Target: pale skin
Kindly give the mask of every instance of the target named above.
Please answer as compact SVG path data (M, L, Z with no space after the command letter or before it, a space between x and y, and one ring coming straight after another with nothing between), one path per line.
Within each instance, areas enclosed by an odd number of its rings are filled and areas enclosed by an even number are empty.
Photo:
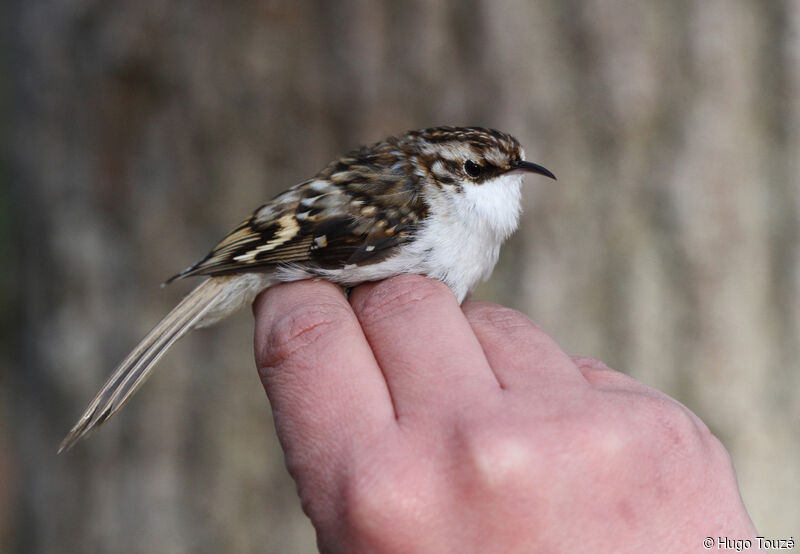
M445 285L419 276L402 276L354 288L348 301L339 288L323 281L305 281L271 287L253 304L256 318L255 351L257 366L273 410L277 431L304 510L314 525L322 552L703 552L704 537L753 538L756 533L743 504L728 453L700 419L678 402L594 359L567 356L553 339L520 313L491 303L467 301L461 307Z

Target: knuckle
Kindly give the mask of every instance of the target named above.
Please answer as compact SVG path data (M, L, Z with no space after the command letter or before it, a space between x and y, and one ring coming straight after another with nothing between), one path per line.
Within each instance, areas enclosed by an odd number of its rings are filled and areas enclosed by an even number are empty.
M539 330L538 328L527 316L513 309L492 304L482 304L472 307L469 312L469 320L473 324L491 328L502 334L511 334L521 331Z
M322 341L331 340L331 334L349 317L348 308L340 303L329 302L294 308L279 316L268 331L267 338L264 342L258 355L259 367L277 367L285 363L300 351L316 346Z
M469 473L469 479L472 484L484 491L493 492L500 492L521 487L528 481L535 479L542 464L539 453L533 446L524 433L517 433L512 430L498 433L496 428L471 431L462 441L465 445L466 462L463 466Z
M415 532L424 527L430 513L430 497L424 477L391 463L385 463L377 470L358 472L349 480L345 494L346 521L352 533L377 546L385 539L387 526L391 526L395 531L394 536L409 544ZM402 538L408 532L408 537Z
M589 412L571 419L569 425L573 441L582 445L584 451L591 454L594 465L601 471L626 466L633 458L643 463L665 466L696 457L705 443L705 439L692 414L676 401L662 395L625 392L612 392L612 401L609 405L600 407L604 416L600 418ZM628 407L623 411L618 408L623 404Z
M584 445L587 452L591 452L599 467L614 467L631 456L635 443L636 434L630 429L630 422L626 419L607 418L597 421L585 419L580 427L580 431L576 435L579 439L579 443Z
M534 354L539 355L550 355L561 350L553 338L546 333L524 314L512 309L491 304L480 304L468 308L467 317L472 328L490 339L495 339L504 343L513 342L515 355L520 356L520 361Z
M413 311L429 300L439 297L445 292L450 290L442 282L417 275L402 275L376 283L367 293L360 295L354 303L354 308L362 322L374 324L390 317L401 315Z
M644 396L640 401L640 407L642 411L642 420L645 427L642 432L647 433L655 443L654 447L664 455L676 455L682 458L694 452L703 444L703 435L691 413L679 403L666 396Z

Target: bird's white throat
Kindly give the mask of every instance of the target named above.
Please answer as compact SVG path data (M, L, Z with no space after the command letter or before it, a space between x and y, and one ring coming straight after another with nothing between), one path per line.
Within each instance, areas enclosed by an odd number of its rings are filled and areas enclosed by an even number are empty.
M430 213L425 224L418 237L417 249L427 252L425 259L425 273L446 283L452 288L460 301L481 280L488 279L497 261L502 243L518 226L521 207L521 175L509 174L479 184L465 183L460 191L448 190L430 198Z
M484 230L496 235L498 240L503 241L515 231L519 223L521 208L521 195L522 175L513 174L506 174L478 185L465 182L462 194L457 194L453 200L454 207L467 225L479 226Z

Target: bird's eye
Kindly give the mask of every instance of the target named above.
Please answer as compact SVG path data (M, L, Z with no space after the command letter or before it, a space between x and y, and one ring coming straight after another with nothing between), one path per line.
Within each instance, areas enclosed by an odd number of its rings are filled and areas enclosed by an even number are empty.
M464 170L468 176L472 178L476 178L480 175L482 170L481 166L471 160L467 159L464 164Z

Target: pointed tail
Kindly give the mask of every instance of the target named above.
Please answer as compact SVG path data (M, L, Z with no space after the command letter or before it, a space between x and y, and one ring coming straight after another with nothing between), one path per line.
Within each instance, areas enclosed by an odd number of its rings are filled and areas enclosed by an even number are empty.
M172 345L176 341L194 328L215 305L218 298L225 291L228 284L227 278L211 278L206 280L189 293L139 344L120 364L91 402L81 417L60 445L59 453L72 447L78 440L116 414L149 377L155 365Z

